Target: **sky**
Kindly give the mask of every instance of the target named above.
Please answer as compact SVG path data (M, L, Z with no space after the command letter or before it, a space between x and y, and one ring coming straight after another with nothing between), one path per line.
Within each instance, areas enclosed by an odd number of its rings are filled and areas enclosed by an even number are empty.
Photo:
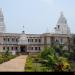
M55 26L56 26L58 19L60 15L61 10L62 11L67 20L69 26L72 33L75 33L75 7L74 9L75 5L75 0L0 0L0 8L2 8L4 17L4 19L6 27L6 32L15 33L20 33L24 30L27 33L35 33L33 34L37 33L36 34L48 32L52 32L53 31ZM23 27L24 25L24 29Z

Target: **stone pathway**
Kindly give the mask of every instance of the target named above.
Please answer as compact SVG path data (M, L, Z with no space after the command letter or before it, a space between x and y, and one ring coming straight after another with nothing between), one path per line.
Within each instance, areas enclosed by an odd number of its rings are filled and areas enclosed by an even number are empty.
M26 61L27 55L21 55L15 58L10 60L10 61L0 64L0 72L23 72L24 70L25 63Z

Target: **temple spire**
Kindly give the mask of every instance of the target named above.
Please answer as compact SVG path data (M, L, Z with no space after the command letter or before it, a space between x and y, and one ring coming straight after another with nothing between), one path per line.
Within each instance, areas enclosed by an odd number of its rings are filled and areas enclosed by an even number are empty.
M60 16L58 20L57 24L67 24L67 21L63 14L63 12L60 12Z
M2 8L0 8L0 33L4 33L6 28L5 27L4 18L2 10Z
M0 17L3 17L2 7L1 9L0 7Z
M67 21L63 14L63 12L60 12L60 16L57 22L57 24L55 28L55 33L62 34L70 34L70 28L68 26Z

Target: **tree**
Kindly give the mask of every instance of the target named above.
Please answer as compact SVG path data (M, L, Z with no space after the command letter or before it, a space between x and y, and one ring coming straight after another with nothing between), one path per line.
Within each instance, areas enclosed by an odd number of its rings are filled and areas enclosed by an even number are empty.
M63 55L60 56L56 54L56 50L53 48L45 48L41 53L41 55L40 55L42 59L42 63L46 65L48 67L54 71L59 71L57 72L64 71L69 71L70 67L70 65L67 58L62 56Z
M51 48L47 47L49 48L46 48L42 51L40 55L42 57L40 58L47 59L48 59L48 55L55 55L55 49Z

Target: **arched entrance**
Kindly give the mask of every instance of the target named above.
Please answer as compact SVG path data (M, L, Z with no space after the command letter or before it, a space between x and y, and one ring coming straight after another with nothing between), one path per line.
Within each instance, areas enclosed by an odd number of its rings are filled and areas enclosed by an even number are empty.
M20 48L20 52L22 53L26 53L27 51L27 46L25 45L21 45Z

